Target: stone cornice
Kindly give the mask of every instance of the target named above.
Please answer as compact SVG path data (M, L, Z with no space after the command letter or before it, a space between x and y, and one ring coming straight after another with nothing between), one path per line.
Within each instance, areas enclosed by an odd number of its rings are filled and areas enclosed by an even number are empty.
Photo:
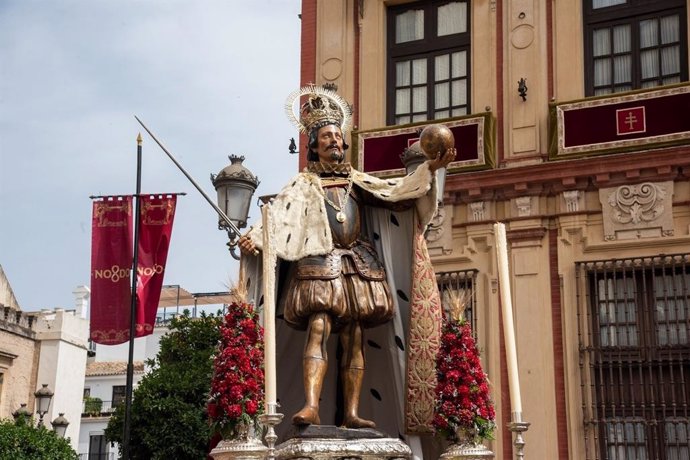
M541 164L454 174L447 176L445 190L446 202L455 204L482 201L498 201L522 196L537 195L553 195L566 190L595 190L602 187L610 187L647 181L678 180L690 178L690 146L678 147L631 153L591 157L569 160L545 162Z
M515 230L511 230L506 233L506 239L512 243L516 242L533 241L538 241L542 239L546 235L547 229L542 226L534 228L521 229Z

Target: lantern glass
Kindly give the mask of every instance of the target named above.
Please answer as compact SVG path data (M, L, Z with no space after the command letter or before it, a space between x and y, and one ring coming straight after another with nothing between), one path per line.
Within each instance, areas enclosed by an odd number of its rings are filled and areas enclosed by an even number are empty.
M241 164L245 157L232 155L228 157L232 163L227 166L216 175L212 174L211 179L213 185L217 192L217 206L238 229L245 227L247 222L248 214L252 196L259 183L258 178L245 167ZM234 232L229 229L230 225L223 218L219 218L219 228L227 230L232 241Z
M239 228L245 228L251 200L254 190L246 185L237 182L227 184L218 188L218 202L219 206L232 222Z
M42 415L48 412L53 395L53 392L49 389L47 384L42 384L42 388L36 391L34 395L37 401L37 412Z
M436 172L437 196L437 200L440 206L443 204L443 194L445 189L445 185L447 170L446 168L439 168ZM414 158L405 165L406 171L408 175L414 172L427 158L422 157Z
M443 196L445 188L445 184L447 171L447 168L440 168L436 171L437 191L437 200L439 205L443 206Z
M426 159L425 157L419 156L421 157L416 157L410 160L405 164L406 172L408 175L414 172Z
M68 420L64 417L64 413L60 413L58 417L52 422L53 430L59 438L65 438L66 431L69 424Z

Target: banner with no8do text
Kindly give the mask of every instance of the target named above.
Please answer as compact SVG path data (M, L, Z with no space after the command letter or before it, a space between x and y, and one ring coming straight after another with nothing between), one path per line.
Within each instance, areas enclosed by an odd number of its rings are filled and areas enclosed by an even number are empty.
M158 196L140 196L139 244L137 278L137 291L138 301L137 308L136 337L146 336L153 332L163 282L166 263L176 205L176 195Z
M123 343L129 339L131 301L131 282L130 275L133 257L132 226L132 196L111 196L93 202L92 230L90 334L91 340L98 344L111 345Z

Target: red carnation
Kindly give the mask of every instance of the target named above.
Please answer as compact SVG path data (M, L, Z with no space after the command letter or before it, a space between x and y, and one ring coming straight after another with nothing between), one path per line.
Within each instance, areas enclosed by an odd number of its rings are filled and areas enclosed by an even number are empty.
M446 375L447 380L450 382L458 382L460 378L460 372L457 370L450 370Z
M444 322L440 349L437 358L437 377L435 415L432 423L439 433L444 434L450 441L455 441L457 431L475 432L478 439L491 439L494 428L495 411L489 396L489 388L486 376L482 369L478 351L469 324L463 320L459 321L444 317Z
M237 417L241 416L242 412L242 407L238 404L233 404L228 407L228 413L227 415L231 417Z
M252 306L247 304L234 303L229 306L222 325L219 351L214 360L214 371L211 387L211 396L208 406L208 413L215 432L220 432L225 438L234 433L239 423L251 423L263 410L263 384L264 380L263 365L263 330L259 324L257 313Z
M248 415L255 415L258 409L258 404L256 401L250 400L245 403L245 408Z

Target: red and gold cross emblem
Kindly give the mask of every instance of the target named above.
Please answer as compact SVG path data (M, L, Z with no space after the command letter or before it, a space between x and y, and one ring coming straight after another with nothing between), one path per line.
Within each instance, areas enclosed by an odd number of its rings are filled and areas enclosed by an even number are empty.
M645 109L644 105L639 107L634 107L616 110L616 117L617 135L625 135L637 133L642 133L646 132L646 126Z

